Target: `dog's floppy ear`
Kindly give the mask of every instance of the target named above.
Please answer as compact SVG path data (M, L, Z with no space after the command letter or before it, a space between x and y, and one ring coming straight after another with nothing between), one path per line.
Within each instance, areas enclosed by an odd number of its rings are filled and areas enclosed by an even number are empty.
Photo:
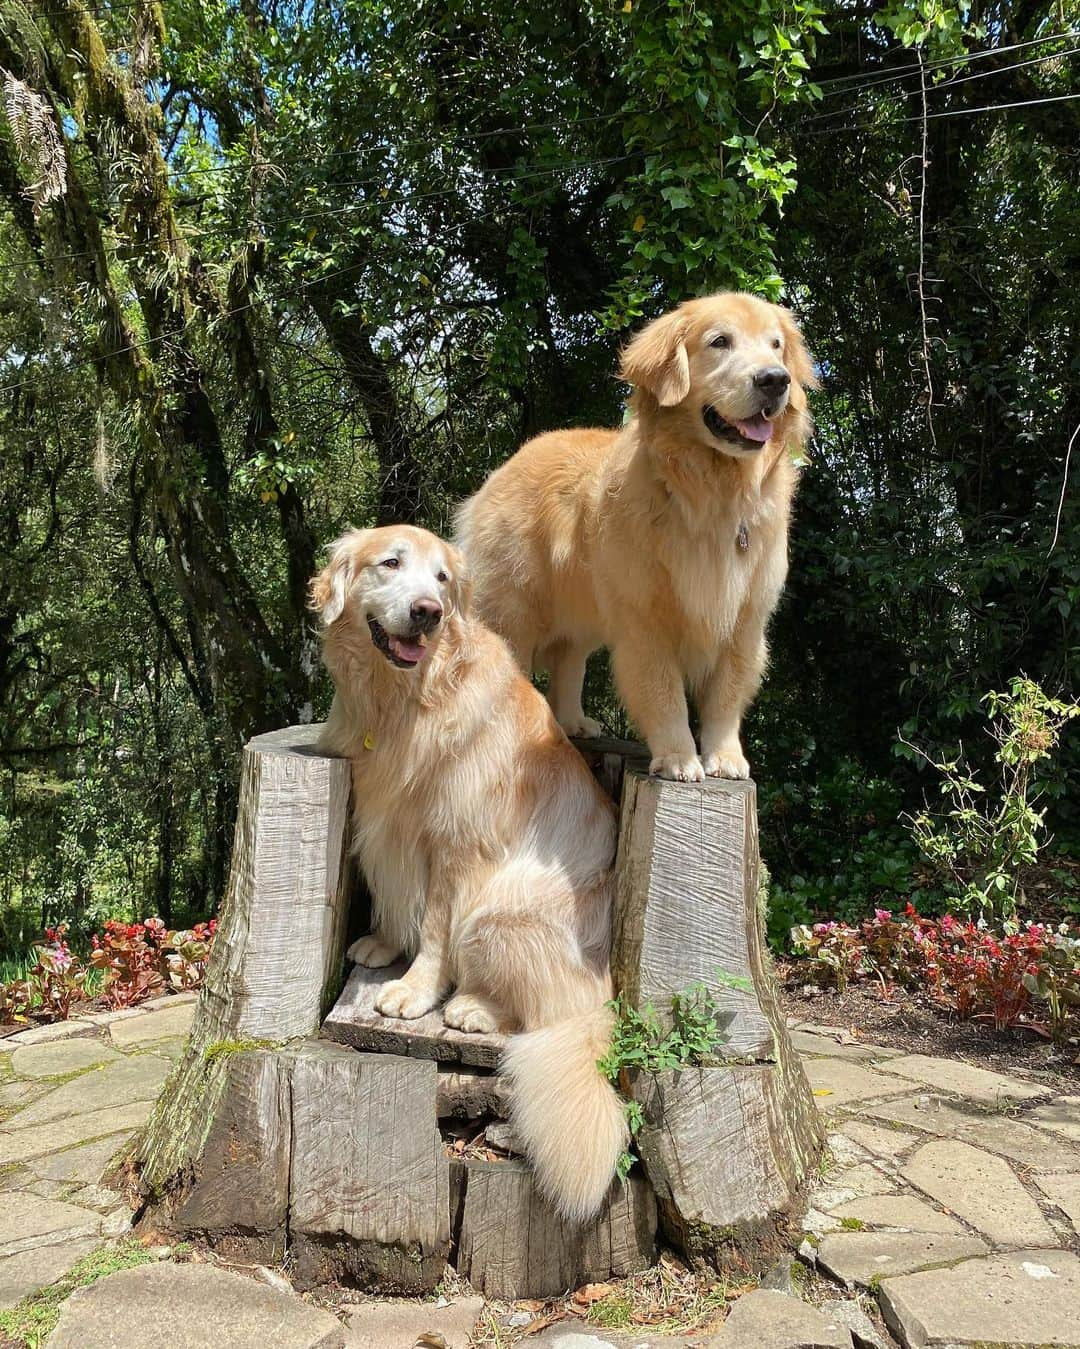
M309 587L309 606L320 613L324 625L328 627L340 617L343 612L349 588L355 578L355 562L356 553L367 531L359 530L350 530L331 545L328 564L311 581Z
M450 595L454 612L467 617L471 611L473 584L469 568L465 555L460 549L452 545L447 545L451 570Z
M685 399L690 390L689 362L685 342L687 321L676 311L652 322L634 337L622 353L620 372L621 378L652 395L661 406L673 406Z
M785 365L795 381L804 389L816 389L819 384L812 359L808 352L800 330L791 311L784 306L775 305L784 339L784 357Z

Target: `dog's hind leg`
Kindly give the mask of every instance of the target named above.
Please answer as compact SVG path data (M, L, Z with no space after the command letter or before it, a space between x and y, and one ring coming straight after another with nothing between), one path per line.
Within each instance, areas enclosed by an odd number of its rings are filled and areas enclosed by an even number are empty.
M611 996L610 974L597 955L583 950L565 919L569 905L553 897L542 916L518 909L479 913L463 944L471 977L518 1016L526 1033L511 1036L499 1065L510 1088L510 1119L542 1190L571 1221L582 1222L597 1213L610 1187L628 1135L622 1103L597 1065L610 1043L614 1015L605 1003Z
M510 910L476 910L457 948L460 991L482 990L482 999L529 1030L602 1004L610 995L610 976L583 957L568 924L517 908Z
M551 644L542 652L538 662L550 672L548 700L557 721L568 736L595 738L603 732L599 722L585 715L582 706L582 691L590 647L563 639Z
M447 1003L443 1010L443 1015L446 1025L468 1032L495 1032L508 1033L516 1027L512 1017L496 1003L489 998L460 989Z
M346 953L347 958L354 963L369 968L383 968L394 963L402 954L401 950L376 930L352 943Z

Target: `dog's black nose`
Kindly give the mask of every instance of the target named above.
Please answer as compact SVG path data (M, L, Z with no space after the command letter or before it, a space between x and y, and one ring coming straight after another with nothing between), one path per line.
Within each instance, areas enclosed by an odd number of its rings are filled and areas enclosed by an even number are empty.
M432 599L421 599L412 603L410 610L410 617L417 628L423 631L430 631L438 625L443 615L443 611L438 602Z
M753 383L756 388L768 394L777 395L783 392L790 385L791 379L790 375L784 367L778 366L762 368L753 376Z

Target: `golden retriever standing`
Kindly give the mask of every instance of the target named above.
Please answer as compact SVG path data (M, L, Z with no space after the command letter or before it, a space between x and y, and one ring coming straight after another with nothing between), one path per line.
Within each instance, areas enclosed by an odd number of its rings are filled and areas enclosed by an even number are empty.
M497 471L458 512L458 537L474 574L478 612L509 643L523 669L548 668L551 707L567 734L597 735L601 727L582 712L581 691L587 656L601 645L612 651L614 679L626 709L650 746L652 773L693 782L708 776L746 778L750 770L740 742L740 720L758 688L767 657L765 629L787 575L787 525L797 477L791 454L810 433L804 389L814 386L813 368L795 323L787 310L746 294L728 293L687 302L637 333L622 355L621 377L635 386L632 419L620 430L570 430L537 436ZM695 697L700 715L700 758L689 724L686 690Z
M404 953L413 959L405 975L382 985L375 1006L387 1017L419 1018L457 988L442 1012L447 1024L468 1031L516 1030L501 1065L510 1080L514 1122L541 1188L567 1216L583 1220L598 1211L627 1138L622 1104L596 1066L611 1032L609 950L615 824L613 808L501 640L469 615L464 561L456 549L423 530L403 526L349 532L333 546L328 565L312 582L312 603L323 615L325 660L337 689L322 743L353 762L354 844L373 897L373 932L352 945L350 957L369 968L387 966Z

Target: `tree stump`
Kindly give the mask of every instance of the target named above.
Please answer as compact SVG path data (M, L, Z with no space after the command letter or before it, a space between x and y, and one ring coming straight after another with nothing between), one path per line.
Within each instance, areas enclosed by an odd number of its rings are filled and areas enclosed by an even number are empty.
M722 1042L708 1063L624 1083L643 1109L638 1165L625 1186L615 1182L599 1218L581 1227L563 1221L537 1193L526 1161L514 1156L498 1064L503 1038L450 1031L437 1012L414 1022L387 1019L373 1010L374 989L395 971L352 970L338 998L350 908L364 902L348 863L350 765L317 750L319 727L301 727L257 737L246 747L230 883L188 1045L139 1140L133 1160L148 1220L181 1236L198 1237L233 1255L268 1261L290 1249L299 1286L343 1280L376 1290L416 1293L435 1287L448 1260L488 1296L539 1297L646 1268L656 1256L657 1230L690 1260L752 1272L774 1257L818 1153L820 1132L811 1096L779 1011L758 905L755 794L752 783L678 784L649 778L642 746L613 741L580 742L579 748L621 807L612 964L619 991L664 1013L673 994L703 982L721 1009Z

